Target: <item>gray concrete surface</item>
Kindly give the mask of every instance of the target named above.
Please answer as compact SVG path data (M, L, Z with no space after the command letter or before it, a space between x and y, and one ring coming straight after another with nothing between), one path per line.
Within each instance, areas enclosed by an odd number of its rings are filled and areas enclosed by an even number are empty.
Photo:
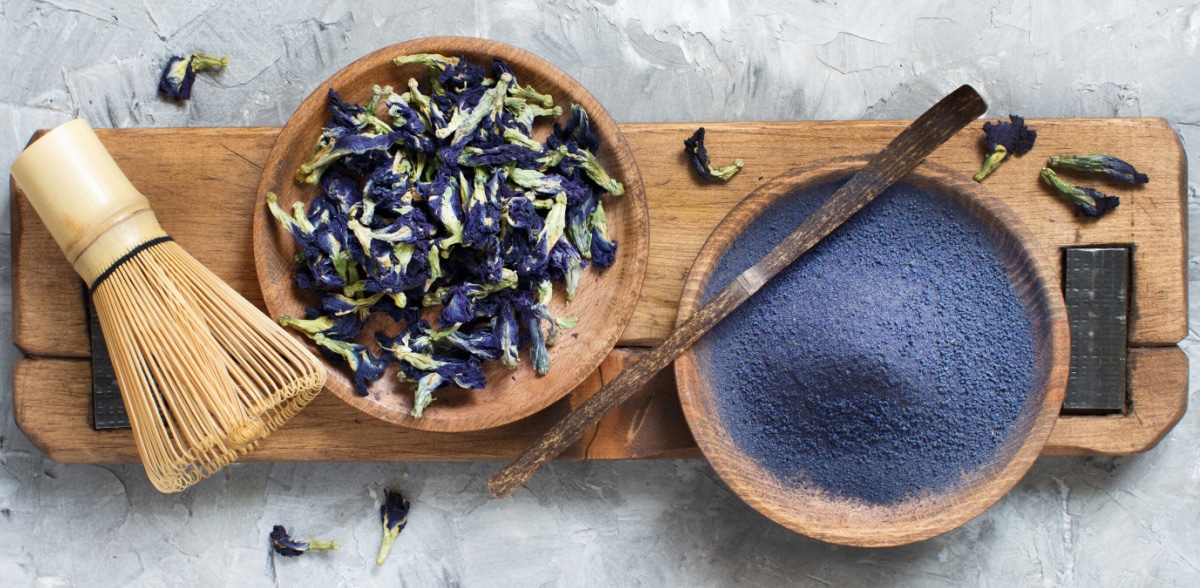
M5 342L0 358L0 586L201 585L414 585L652 585L1195 585L1200 582L1200 410L1189 414L1155 450L1132 458L1043 458L1009 496L963 529L899 550L857 550L823 544L785 531L741 503L702 461L555 464L506 501L489 500L484 481L499 464L239 464L179 495L159 495L138 467L61 465L46 459L12 423L11 366L20 354ZM34 130L82 116L99 127L279 125L320 81L364 53L400 40L436 34L476 35L519 45L557 64L589 88L620 122L911 118L960 83L972 83L987 97L994 117L1013 112L1031 117L1162 116L1181 136L1194 170L1200 141L1200 5L1174 2L699 2L540 1L350 2L5 0L0 8L0 167L6 170ZM168 55L197 49L233 56L227 71L198 79L192 102L180 107L155 96L158 72ZM375 507L388 484L402 488L414 501L410 523L385 567L371 563L380 539ZM278 522L302 536L340 539L343 551L284 560L267 555L267 533ZM0 341L12 340L7 194L0 216ZM1182 345L1192 359L1192 395L1197 391L1195 330ZM1200 218L1195 183L1188 183L1191 224ZM1189 251L1189 282L1197 292L1197 245Z

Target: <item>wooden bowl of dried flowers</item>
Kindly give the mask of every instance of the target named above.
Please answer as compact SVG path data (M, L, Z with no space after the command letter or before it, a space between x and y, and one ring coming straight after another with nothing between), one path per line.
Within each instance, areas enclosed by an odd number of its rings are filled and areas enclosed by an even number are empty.
M259 188L253 227L256 267L268 311L322 355L329 372L327 389L364 413L399 425L433 431L474 431L509 423L548 407L582 382L613 348L630 318L644 278L648 248L648 213L643 185L631 151L615 122L591 94L563 71L531 53L500 43L476 38L436 37L409 41L381 49L350 64L317 87L290 118L269 155Z

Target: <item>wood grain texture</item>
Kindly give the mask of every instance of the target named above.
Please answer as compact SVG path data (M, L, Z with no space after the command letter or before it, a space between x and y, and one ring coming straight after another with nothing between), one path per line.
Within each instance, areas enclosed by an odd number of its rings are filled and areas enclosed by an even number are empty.
M1152 118L1131 119L1031 119L1028 124L1039 132L1037 144L1029 154L1009 158L983 183L1031 229L1049 255L1064 246L1136 243L1130 327L1130 346L1174 345L1186 336L1186 163L1177 136L1165 120ZM904 121L833 121L821 122L673 123L622 125L646 182L650 208L652 233L649 267L642 298L620 345L648 345L662 338L673 326L684 275L709 232L742 198L767 180L792 168L809 166L826 159L877 152L906 125ZM1099 188L1122 199L1119 209L1095 222L1075 217L1071 208L1038 182L1038 172L1051 154L1104 152L1127 159L1151 176L1150 184L1134 188L1072 173L1069 181ZM705 126L707 151L717 165L741 156L746 167L728 183L704 183L689 169L681 143L699 126ZM927 160L969 176L978 171L984 156L982 134L975 125L961 132ZM1061 259L1050 260L1057 265L1056 275L1061 275Z
M293 334L320 357L328 370L327 390L367 414L401 426L443 432L479 430L506 424L540 411L567 394L589 375L614 347L631 316L645 276L649 233L646 197L636 163L620 129L594 97L569 75L533 54L505 44L475 38L433 37L388 46L355 61L318 86L289 119L268 157L253 214L253 235L256 265L267 308L272 316L303 317L306 307L316 306L316 296L299 288L292 278L294 259L299 250L294 240L266 210L265 194L277 193L280 206L289 211L295 201L308 203L319 194L319 186L295 182L296 169L312 156L313 147L329 119L327 94L332 87L344 100L360 104L371 98L374 86L387 84L402 90L412 78L426 85L430 69L416 63L398 69L391 61L397 56L427 53L457 56L486 67L494 56L506 60L520 84L554 96L554 103L569 112L572 104L580 104L590 117L590 126L602 145L596 155L605 169L625 186L623 196L602 198L611 236L619 243L614 264L602 272L585 268L574 299L569 305L560 286L550 306L553 316L578 318L578 325L549 349L552 369L543 376L537 376L525 351L521 365L514 371L495 361L483 364L488 386L477 390L462 390L451 387L439 390L421 418L412 418L413 387L399 379L396 365L369 386L365 397L357 395L351 373L342 362L328 361L304 335ZM532 136L543 139L550 134L553 122L546 116L535 125ZM356 341L378 351L374 328L365 328Z
M742 499L770 519L801 534L831 542L861 547L895 546L921 540L949 531L978 516L1007 493L1018 482L1039 455L1060 411L1067 381L1070 345L1066 311L1053 269L1033 235L1005 205L968 177L936 164L924 164L903 180L963 206L986 226L1015 293L1027 310L1032 326L1036 381L1012 434L997 451L993 462L973 472L964 472L962 483L939 495L911 497L897 504L877 505L832 496L819 489L783 482L745 453L719 415L715 390L699 367L694 347L676 359L675 369L682 408L700 448L719 475ZM730 244L766 207L788 194L856 173L867 161L847 158L824 165L791 171L776 178L753 192L720 223L700 252L684 286L678 321L689 321L693 313L703 312L701 301L711 273Z
M1136 243L1131 301L1130 346L1172 346L1186 337L1186 162L1176 134L1163 119L1030 119L1040 136L1032 153L1008 160L984 182L1031 229L1047 252L1068 246ZM859 155L880 149L906 125L904 121L704 123L710 155L718 163L736 156L746 158L746 168L727 183L709 183L697 178L682 150L683 141L695 131L696 123L635 123L619 125L638 163L646 189L651 233L646 278L632 317L617 346L651 346L672 330L685 274L710 231L748 193L779 173L835 157ZM97 129L97 133L135 185L147 196L165 230L189 251L257 305L263 305L251 254L250 229L260 169L280 131L279 127L193 129ZM65 295L78 279L20 192L13 185L14 343L28 356L88 357L89 347L82 296ZM1038 171L1050 154L1089 152L1095 149L1126 158L1150 175L1152 182L1140 187L1126 187L1072 174L1071 181L1101 188L1122 198L1122 206L1099 221L1080 219L1037 180ZM967 175L976 172L984 155L978 132L966 128L928 160Z
M965 84L941 100L924 113L874 156L825 202L769 252L702 306L692 309L681 323L637 363L592 397L583 405L556 424L516 459L491 478L487 484L497 498L505 497L535 474L543 465L563 451L589 428L635 392L643 383L663 369L782 270L923 161L930 154L958 131L986 111L986 104L973 88Z
M637 353L617 349L571 394L538 414L515 423L483 431L456 433L438 433L400 427L366 416L331 394L320 394L304 410L239 461L246 462L305 461L452 461L507 460L516 456L544 430L621 371ZM14 370L14 389L26 391L13 399L16 422L35 446L59 463L138 463L137 450L130 430L94 431L90 425L90 363L82 359L20 359ZM649 382L641 391L560 456L560 460L591 460L700 457L699 452L683 421L675 392L673 375L668 372Z
M1130 326L1132 346L1170 346L1186 336L1185 225L1186 168L1177 138L1165 120L1143 119L1032 120L1040 139L1032 154L1011 158L984 182L1034 233L1048 253L1070 244L1135 244ZM745 170L727 183L707 183L695 178L681 146L698 125L691 123L644 123L620 125L639 164L646 189L652 230L646 279L632 318L617 346L654 344L673 327L684 277L711 230L747 193L783 171L834 156L855 155L879 149L906 124L901 121L706 123L708 150L717 164L739 155L748 161ZM163 227L187 250L262 309L250 237L252 212L262 165L281 129L280 128L100 129L96 132L133 182L148 197ZM90 349L81 283L19 190L12 188L13 306L14 343L30 358L88 358ZM1074 182L1101 187L1122 197L1122 206L1098 223L1078 219L1036 181L1038 168L1050 154L1095 150L1125 157L1150 174L1152 183L1138 189L1118 188L1093 179L1071 176ZM83 443L96 440L91 429L77 420L63 424L53 416L60 411L88 411L90 380L81 375L67 384L60 378L25 378L14 385L14 404L28 407L23 431L47 440L43 448L69 462L78 451L96 453L93 463L108 461L105 450L89 450ZM1117 445L1104 442L1109 423L1096 417L1071 417L1082 419L1052 433L1046 452L1106 452ZM975 173L984 155L976 131L967 128L929 159L967 175ZM1134 410L1147 403L1182 411L1177 389L1145 381L1140 374L1151 362L1130 362L1130 387ZM1125 432L1133 446L1164 434L1174 421L1133 420L1134 430ZM319 450L324 459L355 460L388 459L354 452L355 430L346 430L346 441L332 441L342 452ZM457 446L451 445L422 459L509 459L517 454L455 453ZM316 460L308 445L300 445L292 452L273 448L270 460ZM1187 382L1187 362L1180 359L1151 377ZM355 417L334 411L329 427L353 423ZM330 401L333 396L320 395L297 419ZM1179 350L1135 350L1145 358ZM687 433L679 412L669 422ZM73 434L51 435L41 432L47 428ZM419 459L399 453L394 459Z
M576 391L544 412L505 427L477 433L432 433L399 428L364 415L333 396L321 394L292 421L240 461L465 461L513 459L551 424L613 377L637 351L619 348ZM14 369L14 408L17 425L42 452L58 463L136 463L140 460L129 430L94 431L90 425L90 362L78 358L21 359ZM1043 450L1043 455L1123 455L1152 449L1187 410L1187 357L1179 348L1139 348L1130 352L1130 384L1131 412L1126 415L1060 417ZM687 426L676 395L674 373L666 369L641 392L620 406L579 442L560 455L558 459L702 458Z
M1043 451L1043 455L1128 455L1146 451L1156 446L1184 415L1188 402L1188 357L1179 347L1130 349L1127 357L1128 373L1128 409L1124 414L1102 415L1063 415L1058 419Z

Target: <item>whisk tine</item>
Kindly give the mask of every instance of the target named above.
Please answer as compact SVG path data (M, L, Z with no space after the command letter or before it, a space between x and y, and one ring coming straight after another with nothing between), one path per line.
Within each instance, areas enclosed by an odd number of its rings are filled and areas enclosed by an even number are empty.
M140 454L150 480L160 491L177 493L253 450L262 439L283 425L319 393L325 381L325 369L307 349L163 233L146 201L121 173L85 122L73 121L39 139L13 164L12 173L76 270L89 285Z

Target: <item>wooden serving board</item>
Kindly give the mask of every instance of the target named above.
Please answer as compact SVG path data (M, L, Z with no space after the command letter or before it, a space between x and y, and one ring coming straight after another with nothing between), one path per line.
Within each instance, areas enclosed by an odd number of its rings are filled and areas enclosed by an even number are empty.
M1186 161L1177 136L1163 119L1031 119L1040 136L1033 153L1008 159L985 183L1031 230L1061 277L1062 247L1088 245L1130 245L1133 263L1128 347L1129 407L1122 415L1060 417L1042 454L1131 454L1154 447L1186 410L1188 361L1176 344L1186 336ZM434 433L396 427L359 413L331 394L322 394L290 423L246 457L246 461L504 460L514 457L564 413L584 399L672 328L685 275L710 231L745 195L778 173L834 157L877 152L906 125L907 121L705 123L709 152L717 165L741 156L747 167L729 183L702 183L690 169L681 144L699 125L676 123L621 124L641 171L649 202L651 235L646 279L631 320L613 353L589 379L564 400L529 418L498 428L468 433ZM16 422L34 444L54 460L66 463L136 462L138 458L130 431L96 431L90 426L90 348L85 300L80 282L22 194L13 186L13 343L27 356L16 365L13 385ZM192 129L120 129L96 131L135 185L147 195L164 228L187 250L261 308L262 300L252 260L251 221L262 166L280 128L196 128ZM563 455L568 459L700 457L684 421L669 369ZM1128 188L1090 178L1072 176L1071 180L1121 196L1121 207L1100 221L1081 219L1038 181L1038 171L1050 154L1086 154L1095 150L1125 157L1153 179L1147 186ZM929 159L967 175L976 172L984 153L979 129L962 131Z

